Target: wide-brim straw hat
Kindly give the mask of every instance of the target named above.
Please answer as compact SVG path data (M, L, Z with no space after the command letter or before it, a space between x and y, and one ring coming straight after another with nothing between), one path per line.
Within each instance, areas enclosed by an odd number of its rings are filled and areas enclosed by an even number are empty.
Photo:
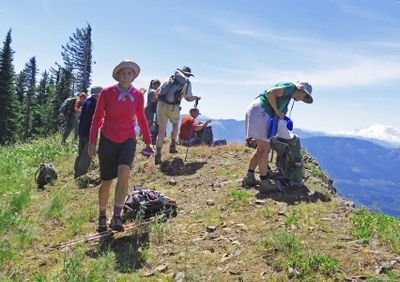
M118 64L113 70L112 75L114 79L118 81L117 76L117 74L121 69L126 68L130 68L134 71L135 75L134 74L134 79L139 75L140 71L140 67L134 62L130 60L124 60Z

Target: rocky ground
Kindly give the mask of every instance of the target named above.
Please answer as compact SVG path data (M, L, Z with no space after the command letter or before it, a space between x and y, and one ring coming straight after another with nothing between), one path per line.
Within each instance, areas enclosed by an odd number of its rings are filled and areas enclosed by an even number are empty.
M86 178L78 182L71 181L72 176L65 167L59 174L60 178L53 190L63 186L68 188L68 203L66 208L77 213L88 213L89 220L82 223L77 232L73 231L72 218L64 217L41 224L40 237L24 256L27 262L20 270L26 270L34 277L40 273L47 277L65 267L65 258L81 252L81 265L82 271L102 257L112 255L114 267L108 270L107 279L122 281L180 281L301 281L360 281L370 277L388 279L386 268L400 276L399 254L375 239L361 243L350 234L351 218L354 214L353 203L335 195L331 180L319 168L312 158L308 157L307 181L300 188L288 188L283 192L262 193L256 188L242 188L241 181L245 173L252 150L241 144L230 144L225 146L190 148L185 162L186 148L179 146L179 153L173 156L164 151L162 164L155 167L153 156L148 159L137 155L131 179L131 185L158 190L177 201L178 216L164 220L157 220L119 234L108 240L96 240L62 249L51 249L52 245L83 237L96 229L96 204L98 177L96 165ZM323 263L301 267L301 262L310 258L325 260L325 265L333 264L337 259L337 266L330 269L322 267ZM45 191L38 195L38 202L43 201L48 197Z

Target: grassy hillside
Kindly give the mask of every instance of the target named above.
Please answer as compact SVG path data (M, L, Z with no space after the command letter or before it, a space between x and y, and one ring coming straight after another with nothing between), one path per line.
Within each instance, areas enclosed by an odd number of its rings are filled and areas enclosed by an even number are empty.
M95 231L97 220L97 188L92 184L83 189L73 179L72 169L76 145L60 147L58 137L10 147L0 147L0 205L0 281L239 281L362 281L396 281L400 279L400 224L398 219L379 214L372 214L363 209L353 209L351 203L330 193L329 180L316 163L308 156L306 165L308 178L303 188L287 189L285 193L261 193L256 189L243 189L240 182L245 172L252 150L241 144L230 144L226 146L189 148L188 161L184 162L186 148L179 147L180 154L172 156L164 152L165 160L160 167L155 167L153 156L148 160L137 154L130 181L131 185L156 189L178 201L178 216L165 221L156 219L138 228L114 235L114 239L77 244L64 249L52 249L54 245L83 237ZM59 177L55 184L42 191L36 189L33 176L40 163L50 161L55 164ZM95 161L88 179L96 180L98 165Z

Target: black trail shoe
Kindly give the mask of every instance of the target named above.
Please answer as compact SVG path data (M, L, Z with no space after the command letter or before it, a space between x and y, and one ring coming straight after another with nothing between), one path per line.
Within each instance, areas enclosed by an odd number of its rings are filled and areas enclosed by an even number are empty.
M98 221L98 226L97 231L99 232L103 232L107 231L107 220L106 216L99 216Z
M124 230L124 228L122 222L122 218L119 216L113 216L110 223L110 227L111 229L119 232L123 232Z

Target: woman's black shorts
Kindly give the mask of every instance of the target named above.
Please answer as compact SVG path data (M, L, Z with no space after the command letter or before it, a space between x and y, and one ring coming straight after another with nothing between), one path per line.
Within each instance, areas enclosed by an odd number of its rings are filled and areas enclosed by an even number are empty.
M117 143L113 142L102 135L101 135L99 143L99 148L98 152L100 165L100 176L101 180L111 180L117 177L118 165L127 165L131 167L133 162L136 149L136 139L129 139L122 143Z

